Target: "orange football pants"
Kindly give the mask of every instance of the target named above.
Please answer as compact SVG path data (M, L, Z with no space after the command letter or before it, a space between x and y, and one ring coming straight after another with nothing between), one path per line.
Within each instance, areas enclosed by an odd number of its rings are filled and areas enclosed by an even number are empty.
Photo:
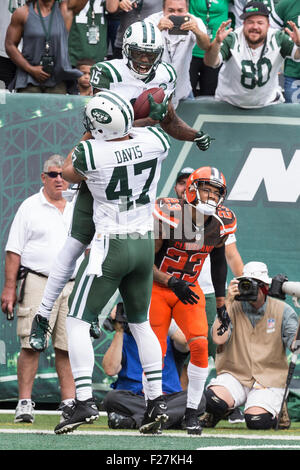
M151 326L160 341L163 357L165 356L167 348L167 339L169 327L173 317L178 326L184 334L190 349L190 360L192 364L203 368L208 367L208 343L207 339L208 331L208 326L205 308L205 297L198 283L191 288L199 297L198 304L183 304L171 290L154 282L153 285L149 316Z

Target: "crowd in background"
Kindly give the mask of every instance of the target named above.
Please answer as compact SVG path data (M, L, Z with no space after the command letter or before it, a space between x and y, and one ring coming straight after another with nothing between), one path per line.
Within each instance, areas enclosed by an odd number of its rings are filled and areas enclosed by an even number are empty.
M216 2L209 0L138 0L134 2L130 0L81 0L55 1L54 18L51 25L51 15L43 20L36 13L30 14L38 4L33 0L6 0L0 22L0 87L16 92L61 93L90 95L92 92L88 82L90 68L96 62L118 58L122 58L122 45L124 32L129 25L137 21L147 19L157 25L163 35L164 47L163 61L172 64L177 73L177 85L173 103L175 108L180 100L205 96L215 96L221 65L210 67L204 57L207 47L206 38L211 42L215 39L219 27L229 18L232 22L226 26L236 32L244 23L240 17L246 4L246 0L227 0ZM298 102L300 64L291 59L289 55L279 66L279 74L276 70L276 81L279 77L279 85L286 102ZM283 31L289 20L297 21L300 8L294 1L280 0L265 0L260 2L270 11L270 27ZM174 34L170 32L173 25L169 19L170 14L183 15L186 10L190 26L184 33ZM57 56L53 58L55 66L51 62L52 54L45 52L43 46L47 34L52 34L54 46ZM39 62L40 57L49 56L47 65L42 72ZM24 17L24 4L29 8L29 15ZM239 101L225 100L239 107ZM62 6L69 6L69 11ZM229 68L234 68L229 61ZM61 71L56 71L59 64Z

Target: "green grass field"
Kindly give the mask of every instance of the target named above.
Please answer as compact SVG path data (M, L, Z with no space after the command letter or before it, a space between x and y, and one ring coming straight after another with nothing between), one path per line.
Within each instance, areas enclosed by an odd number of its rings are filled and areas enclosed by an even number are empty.
M162 460L169 454L163 451L172 451L170 455L176 455L182 450L186 456L186 451L210 450L300 450L300 423L292 423L291 429L282 431L269 431L253 432L246 429L245 424L231 424L226 421L222 421L213 429L205 429L201 436L188 436L185 431L164 431L161 436L141 436L138 431L110 430L107 426L107 417L101 416L93 425L83 425L72 433L64 435L55 435L53 429L59 421L59 415L36 414L34 424L14 424L13 419L13 414L0 414L0 450L75 450L79 451L88 450L99 450L106 451L105 459L114 458L122 451L127 453L131 451L148 451L147 455L153 460L147 464L168 464ZM159 463L154 459L161 459Z

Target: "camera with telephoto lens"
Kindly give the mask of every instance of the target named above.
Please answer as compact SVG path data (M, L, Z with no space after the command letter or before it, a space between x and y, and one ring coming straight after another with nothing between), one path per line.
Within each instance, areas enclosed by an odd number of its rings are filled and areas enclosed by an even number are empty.
M180 27L182 24L190 20L190 17L186 15L187 16L181 16L171 15L170 14L169 19L173 22L174 26L172 29L169 29L169 34L172 35L187 35L188 33L189 32L185 30L181 30Z
M49 53L50 47L48 43L45 46L44 54L42 55L40 60L40 64L42 67L44 72L48 73L51 76L54 71L54 64L55 66L54 56L50 55Z
M282 300L285 300L286 298L285 292L283 292L283 284L287 282L288 280L287 276L283 274L278 274L272 278L271 286L270 287L268 293L269 296Z
M239 295L235 295L235 300L242 301L253 301L257 300L259 283L255 280L251 278L245 277L240 279L238 285Z
M125 312L124 307L122 302L118 303L117 306L115 319L111 319L110 313L107 317L103 323L102 327L107 331L112 332L116 331L115 330L115 322L117 322L121 323L123 330L128 334L130 334L130 329L129 329L127 316Z

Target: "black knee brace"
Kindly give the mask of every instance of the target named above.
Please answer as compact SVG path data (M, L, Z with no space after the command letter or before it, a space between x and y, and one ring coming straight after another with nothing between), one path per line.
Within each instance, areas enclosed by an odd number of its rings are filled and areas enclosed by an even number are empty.
M222 399L217 396L211 389L212 388L208 388L205 392L206 404L206 411L218 417L223 417L227 411L228 410L228 406L226 402Z
M246 413L244 415L246 424L248 429L259 430L266 430L271 429L275 427L277 422L277 419L273 417L271 413L268 412L264 413L255 415Z

